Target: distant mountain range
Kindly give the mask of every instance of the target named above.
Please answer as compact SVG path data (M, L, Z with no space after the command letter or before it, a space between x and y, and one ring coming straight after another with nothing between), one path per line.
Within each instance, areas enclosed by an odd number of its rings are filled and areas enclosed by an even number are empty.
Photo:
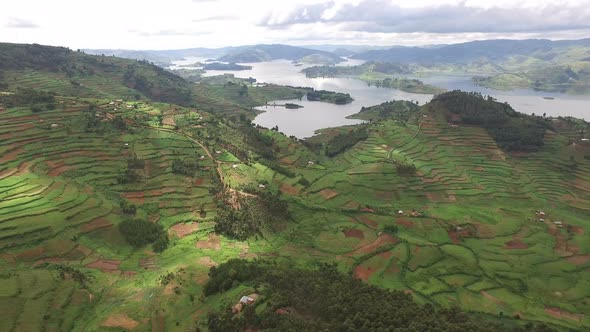
M409 64L431 64L440 63L461 64L486 59L493 61L504 60L514 56L537 56L540 60L551 61L561 53L555 51L563 51L575 47L590 47L590 39L554 41L541 39L517 40L502 40L491 40L477 41L433 47L395 47L383 50L372 50L356 54L352 58L365 60ZM586 57L590 56L590 53L586 53Z

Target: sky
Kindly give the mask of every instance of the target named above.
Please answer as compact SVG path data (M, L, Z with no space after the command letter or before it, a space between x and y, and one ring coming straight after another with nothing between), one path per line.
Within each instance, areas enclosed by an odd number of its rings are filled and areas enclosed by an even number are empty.
M377 0L171 0L164 1L142 0L3 0L0 15L0 42L31 43L77 48L138 49L172 49L233 46L263 43L279 43L295 45L406 45L447 44L475 40L504 38L517 39L535 38L562 39L590 38L590 0L522 0L518 1L498 0L413 0L409 1Z

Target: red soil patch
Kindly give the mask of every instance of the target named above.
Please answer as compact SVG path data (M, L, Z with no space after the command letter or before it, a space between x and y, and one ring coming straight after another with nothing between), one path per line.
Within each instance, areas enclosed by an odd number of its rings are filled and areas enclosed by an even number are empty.
M590 254L585 254L587 255L580 255L567 257L566 260L571 263L577 265L583 265L589 262L590 262Z
M500 305L504 304L504 302L483 290L479 292L487 299L495 303Z
M72 169L73 167L65 165L55 168L51 169L48 173L49 176L54 176L52 177L59 176L65 172Z
M393 244L397 242L397 239L392 236L388 234L382 234L376 238L374 241L364 246L359 248L354 251L347 254L347 256L351 256L361 254L367 254L373 252L380 247L387 244Z
M350 238L348 237L353 237L359 239L364 239L364 233L361 231L363 230L355 229L346 229L348 230L343 230L345 237Z
M140 192L131 192L123 193L122 196L123 197L136 204L143 205L144 203L144 192L142 191Z
M131 330L136 328L140 323L132 319L128 316L124 314L111 314L102 324L103 327L122 328L127 330Z
M203 178L199 178L194 181L194 186L200 186L204 183L204 179Z
M189 222L191 223L183 223L177 224L175 225L170 228L170 232L180 238L182 238L192 233L196 232L199 228L199 224L194 222Z
M331 189L324 189L319 192L319 193L324 199L328 200L338 195L339 194L335 191Z
M566 318L571 320L578 321L578 322L582 320L584 316L579 314L576 314L562 310L558 308L551 307L547 307L544 309L545 313L546 313L556 318Z
M5 163L10 162L16 160L19 155L24 152L24 149L20 147L9 152L4 154L5 155L0 156L0 162Z
M98 229L109 227L110 227L114 225L109 221L103 218L98 218L82 226L80 229L82 233L86 233L94 231Z
M583 235L585 232L583 228L579 226L572 226L571 228L574 233L579 235Z
M119 269L119 265L121 264L121 260L97 260L96 262L90 263L85 266L88 268L94 268L102 270L103 272L116 271Z
M366 217L360 217L359 220L363 223L372 228L377 228L378 225L377 222Z
M468 237L471 236L471 232L468 230L463 230L459 231L455 230L449 230L448 233L449 237L453 243L457 244L461 242L462 238Z
M373 270L369 267L365 267L360 265L355 268L353 273L355 277L364 281L367 281L376 271Z
M408 229L413 228L413 223L411 221L403 219L400 219L395 222L398 226L399 225L403 226Z
M220 238L218 235L212 233L210 234L209 235L208 240L200 240L195 243L196 247L200 249L207 249L220 250L221 248L220 241L221 243Z
M30 261L38 259L42 257L45 251L45 248L41 246L35 248L16 254L16 258L17 256L19 260L28 261Z
M505 243L505 248L508 249L527 249L528 247L529 246L521 241L523 240L518 239L514 239Z
M299 194L299 189L295 187L285 183L283 183L280 188L280 191L286 194L292 195L296 195Z

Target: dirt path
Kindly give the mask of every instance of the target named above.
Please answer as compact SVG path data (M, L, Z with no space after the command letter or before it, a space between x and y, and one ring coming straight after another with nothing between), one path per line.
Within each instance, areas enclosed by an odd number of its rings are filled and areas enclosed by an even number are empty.
M418 129L417 130L412 137L395 147L392 147L389 151L386 159L389 160L393 151L395 148L399 148L405 145L410 142L418 135L420 131L422 126L422 122L421 121L418 125Z

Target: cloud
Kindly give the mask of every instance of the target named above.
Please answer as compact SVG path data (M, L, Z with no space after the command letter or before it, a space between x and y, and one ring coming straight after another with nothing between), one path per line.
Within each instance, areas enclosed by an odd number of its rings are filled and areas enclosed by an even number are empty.
M272 13L259 22L260 26L278 29L285 29L294 25L318 22L329 24L337 24L339 29L350 31L356 31L394 33L409 33L413 32L444 33L483 32L487 33L502 32L530 32L576 30L586 29L590 28L590 12L583 3L575 4L560 3L534 7L534 8L495 6L485 8L467 4L464 2L423 7L406 8L398 5L388 0L362 0L357 4L336 5L333 1L309 6L299 6L287 13Z
M184 36L200 36L209 34L214 31L191 31L193 32L180 31L169 29L162 29L162 30L147 32L149 31L137 31L133 30L129 31L138 35L142 37L163 37Z
M193 19L192 22L198 23L212 21L221 21L236 20L240 18L238 16L226 15L220 15L218 16L214 16L196 19Z
M36 24L28 20L12 17L5 26L5 27L10 28L38 28L40 27Z

